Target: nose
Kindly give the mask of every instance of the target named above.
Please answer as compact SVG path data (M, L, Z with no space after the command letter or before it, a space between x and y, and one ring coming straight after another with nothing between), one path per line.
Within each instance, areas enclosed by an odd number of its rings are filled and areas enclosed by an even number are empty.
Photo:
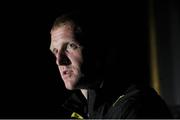
M56 62L58 66L61 65L69 65L71 62L67 55L66 55L65 51L62 51L58 53L56 60Z

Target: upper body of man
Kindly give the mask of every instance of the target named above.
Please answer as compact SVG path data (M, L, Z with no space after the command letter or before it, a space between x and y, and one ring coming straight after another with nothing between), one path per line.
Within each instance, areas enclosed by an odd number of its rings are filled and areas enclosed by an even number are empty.
M105 55L108 50L107 44L103 37L99 35L101 30L98 26L98 21L95 20L96 24L91 24L94 22L93 19L89 20L87 16L82 14L76 13L69 14L63 15L55 20L54 24L51 30L51 44L50 48L56 58L56 63L58 67L60 74L65 86L69 90L74 90L75 94L70 97L63 106L70 112L72 118L172 118L165 103L155 91L148 86L144 87L133 83L128 80L128 81L120 83L116 81L115 86L108 86L108 81L113 83L116 79L115 77L118 72L111 72L116 70L115 68L111 69L107 69L104 64L106 61L106 56ZM107 73L107 70L112 71ZM111 40L108 40L110 44Z

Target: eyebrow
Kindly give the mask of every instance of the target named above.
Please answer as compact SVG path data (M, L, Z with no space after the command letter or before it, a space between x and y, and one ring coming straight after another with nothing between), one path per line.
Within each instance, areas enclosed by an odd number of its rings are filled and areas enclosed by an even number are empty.
M56 42L59 40L53 39L51 37L51 41Z

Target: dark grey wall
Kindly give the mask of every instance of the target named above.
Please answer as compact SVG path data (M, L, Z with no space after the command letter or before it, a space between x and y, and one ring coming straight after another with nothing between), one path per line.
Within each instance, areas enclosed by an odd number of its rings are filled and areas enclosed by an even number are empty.
M179 5L175 3L171 3L171 9L170 26L171 34L170 32L171 44L172 52L173 70L174 86L173 84L174 88L175 102L175 103L179 105L180 105L180 18Z
M157 36L158 56L159 71L160 79L161 91L161 95L169 105L180 105L180 52L180 21L179 16L180 18L179 5L180 5L178 0L167 0L165 1L161 0L157 0L155 4L156 16Z

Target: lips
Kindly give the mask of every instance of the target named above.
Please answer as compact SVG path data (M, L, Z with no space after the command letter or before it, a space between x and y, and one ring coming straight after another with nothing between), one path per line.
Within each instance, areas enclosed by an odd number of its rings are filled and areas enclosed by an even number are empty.
M63 76L69 76L72 72L72 70L64 70L62 73Z
M63 75L65 75L69 73L68 69L67 71L66 69L64 72L63 70Z

